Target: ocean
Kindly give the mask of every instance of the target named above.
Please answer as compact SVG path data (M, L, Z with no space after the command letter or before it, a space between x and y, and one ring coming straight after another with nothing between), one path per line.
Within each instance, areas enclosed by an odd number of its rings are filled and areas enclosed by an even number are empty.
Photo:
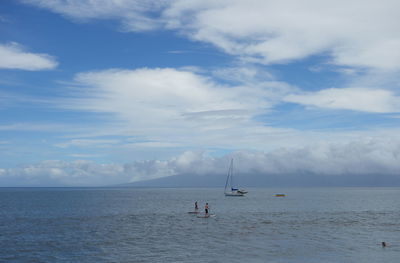
M224 197L223 189L209 188L200 189L178 188L15 188L0 188L0 262L283 262L338 262L342 263L351 262L363 263L368 262L400 263L400 188L250 188L246 197ZM208 201L213 217L201 218L187 212L193 211L196 200L201 210ZM285 193L286 197L274 197L275 193ZM381 242L386 242L387 246L382 248Z

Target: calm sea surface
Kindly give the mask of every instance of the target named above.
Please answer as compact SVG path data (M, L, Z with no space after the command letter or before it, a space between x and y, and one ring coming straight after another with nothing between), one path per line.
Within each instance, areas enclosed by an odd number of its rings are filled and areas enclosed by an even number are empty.
M0 188L0 262L282 262L375 262L400 262L400 188L327 188L251 189L247 197L225 197L221 189L182 189L64 188ZM215 217L201 218L187 212L192 211L196 200L202 209L207 201ZM286 193L286 197L274 197L275 193ZM384 248L380 245L383 240L389 245Z

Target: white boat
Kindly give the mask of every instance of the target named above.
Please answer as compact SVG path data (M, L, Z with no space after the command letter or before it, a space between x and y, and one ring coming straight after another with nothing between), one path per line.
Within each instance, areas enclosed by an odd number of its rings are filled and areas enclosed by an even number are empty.
M247 192L247 191L234 187L233 178L233 159L231 159L230 167L229 167L227 179L226 180L225 189L224 194L225 192L225 196L244 196Z

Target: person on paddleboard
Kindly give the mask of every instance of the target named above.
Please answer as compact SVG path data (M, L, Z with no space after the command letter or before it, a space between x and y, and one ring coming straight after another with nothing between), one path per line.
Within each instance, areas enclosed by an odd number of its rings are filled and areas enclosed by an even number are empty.
M209 208L208 203L206 203L205 206L205 215L208 216Z
M198 209L198 202L196 200L195 205L195 211L199 210Z

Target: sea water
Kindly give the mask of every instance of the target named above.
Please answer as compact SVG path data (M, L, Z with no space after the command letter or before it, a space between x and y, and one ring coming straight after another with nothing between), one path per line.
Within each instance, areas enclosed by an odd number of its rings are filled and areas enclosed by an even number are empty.
M246 197L225 197L221 189L170 189L104 188L0 188L0 262L302 262L306 263L319 262L400 262L400 188L290 188L286 189L258 188L250 189ZM193 211L195 200L202 211L207 201L214 217L200 218L187 212ZM286 197L275 197L274 193L286 193ZM382 248L381 242L386 242L387 246Z

